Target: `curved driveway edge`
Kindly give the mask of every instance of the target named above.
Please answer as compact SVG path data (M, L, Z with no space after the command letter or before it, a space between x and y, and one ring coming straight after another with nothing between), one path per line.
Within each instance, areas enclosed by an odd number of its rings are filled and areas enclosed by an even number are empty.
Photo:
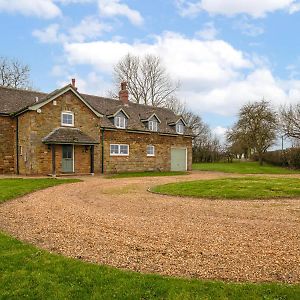
M84 182L58 186L34 193L0 205L0 228L22 240L26 241L48 250L89 261L142 272L210 279L219 279L237 281L261 281L300 282L300 201L295 199L283 200L256 200L240 201L195 199L160 195L147 192L147 188L154 185L178 181L227 177L231 176L217 173L201 172L184 176L166 177L111 179L96 176L84 178Z

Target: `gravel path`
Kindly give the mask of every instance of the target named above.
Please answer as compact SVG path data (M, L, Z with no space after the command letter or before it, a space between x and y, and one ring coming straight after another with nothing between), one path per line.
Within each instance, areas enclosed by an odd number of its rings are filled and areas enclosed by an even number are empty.
M205 172L186 176L168 177L117 179L105 179L101 177L86 177L83 182L49 188L0 205L0 228L22 240L26 241L48 250L89 261L142 272L189 277L238 281L276 281L293 283L300 282L300 200L294 199L287 200L231 201L196 199L157 195L147 192L147 188L154 185L178 181L225 177L221 174Z

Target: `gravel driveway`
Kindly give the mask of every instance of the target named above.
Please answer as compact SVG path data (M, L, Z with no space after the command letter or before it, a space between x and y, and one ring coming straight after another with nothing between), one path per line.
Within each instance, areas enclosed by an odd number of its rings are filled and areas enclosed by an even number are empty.
M300 282L300 200L294 199L287 200L241 201L193 199L158 195L147 192L147 188L154 185L177 181L225 177L218 173L199 172L186 176L146 178L106 179L97 176L84 178L84 182L65 185L46 189L0 205L0 228L22 240L26 241L48 250L84 260L142 272L198 278L217 279L236 281L263 281Z

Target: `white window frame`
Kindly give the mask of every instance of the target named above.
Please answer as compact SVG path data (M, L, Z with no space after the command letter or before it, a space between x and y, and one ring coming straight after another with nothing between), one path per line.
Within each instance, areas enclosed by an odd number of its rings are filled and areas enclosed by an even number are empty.
M115 125L118 129L119 128L125 129L126 125L126 121L125 117L121 116L116 116L115 119Z
M110 156L129 156L129 145L127 144L110 144ZM121 146L126 146L128 150L127 152L128 152L127 154L121 153ZM116 152L118 153L112 153L112 146L117 146L118 151Z
M157 132L158 130L158 125L157 123L159 122L152 120L151 119L148 123L148 128L150 131Z
M184 132L184 125L180 123L176 125L176 132L179 134L183 134Z
M155 155L155 146L153 145L147 145L146 154L147 152L147 157L154 157ZM149 153L148 150L149 148L153 149L153 153Z
M63 126L74 127L74 113L69 111L63 111L61 114L61 125ZM66 115L71 115L72 117L72 124L64 123L63 120L63 116Z

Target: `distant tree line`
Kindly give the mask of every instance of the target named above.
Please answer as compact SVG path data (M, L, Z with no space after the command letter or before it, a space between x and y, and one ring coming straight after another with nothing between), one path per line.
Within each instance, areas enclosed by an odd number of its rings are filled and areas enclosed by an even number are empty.
M253 103L249 103L243 106L239 111L238 120L231 129L228 130L226 136L227 143L226 152L228 157L233 158L253 158L258 160L262 165L264 160L276 164L287 165L291 167L300 167L299 159L300 155L300 150L299 146L300 138L300 103L286 107L282 106L278 112L272 108L268 101L262 100ZM287 150L275 151L271 154L267 151L276 141L280 137L287 137L294 143L292 149Z

